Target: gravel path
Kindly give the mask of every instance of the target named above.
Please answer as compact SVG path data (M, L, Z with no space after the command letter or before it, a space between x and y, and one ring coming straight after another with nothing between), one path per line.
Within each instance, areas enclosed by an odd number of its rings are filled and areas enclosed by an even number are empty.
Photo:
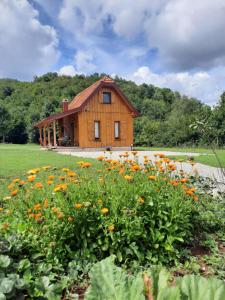
M180 163L181 162L176 162L177 169L183 169L186 173L195 175L199 175L204 177L208 177L212 179L217 182L220 187L222 187L225 179L223 177L222 172L220 168L213 167L197 163L193 166L189 163L184 162ZM103 155L103 156L107 155L107 157L111 157L113 159L120 159L119 155L125 152L123 151L113 151L112 154L106 153L102 151L63 151L58 153L66 155L70 155L79 157L88 158L96 158ZM201 153L179 152L161 151L138 151L138 159L141 164L144 160L144 156L146 156L153 161L156 159L154 154L161 153L165 154L167 156L198 156L203 154ZM130 158L133 158L131 151L126 151L130 154Z

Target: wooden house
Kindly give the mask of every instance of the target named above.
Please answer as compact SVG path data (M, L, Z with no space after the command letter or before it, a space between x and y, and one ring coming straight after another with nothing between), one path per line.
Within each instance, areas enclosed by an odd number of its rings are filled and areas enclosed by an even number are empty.
M47 147L68 146L84 148L103 148L128 147L133 144L133 119L138 116L138 112L135 108L112 79L105 76L75 96L73 101L63 100L62 105L62 112L57 114L52 115L36 124L35 126L39 128L40 134L40 146Z

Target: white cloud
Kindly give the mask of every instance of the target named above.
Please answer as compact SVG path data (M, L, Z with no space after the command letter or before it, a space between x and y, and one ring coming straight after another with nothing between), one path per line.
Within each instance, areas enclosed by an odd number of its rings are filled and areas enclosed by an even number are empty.
M219 68L214 69L209 72L198 72L192 73L186 72L170 73L158 74L153 72L146 66L142 66L135 72L127 77L132 80L139 84L144 83L152 84L161 87L167 87L178 91L182 94L187 95L191 97L195 97L210 105L213 105L217 103L220 95L225 87L225 67Z
M86 44L89 48L95 40L100 48L105 39L100 39L104 32L112 30L116 36L130 40L141 37L148 49L157 48L160 56L159 67L163 65L172 69L181 71L202 68L208 68L216 66L219 64L225 64L225 40L223 35L225 28L225 0L219 0L147 0L131 1L129 0L98 0L97 2L93 0L64 0L59 16L62 26L75 36L77 42Z
M73 65L68 65L61 67L58 72L59 75L73 76L79 73L75 70L75 69Z
M58 40L56 32L52 26L42 25L38 19L38 13L27 0L0 0L0 7L1 14L0 23L0 77L14 77L24 79L30 79L35 75L39 75L50 70L57 61L59 56L59 53L57 49L58 44Z
M96 66L93 62L94 58L93 53L90 51L80 51L79 49L75 55L75 57L74 58L76 67L79 72L86 74L94 72L96 70Z

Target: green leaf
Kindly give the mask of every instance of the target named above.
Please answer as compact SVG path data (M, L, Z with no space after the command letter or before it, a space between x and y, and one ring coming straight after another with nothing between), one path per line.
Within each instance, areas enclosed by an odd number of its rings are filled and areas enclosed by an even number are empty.
M11 261L10 260L9 256L4 255L0 255L0 268L7 268L10 264Z
M0 292L1 292L5 294L10 293L13 289L14 285L14 281L7 278L5 278L1 281L0 288Z

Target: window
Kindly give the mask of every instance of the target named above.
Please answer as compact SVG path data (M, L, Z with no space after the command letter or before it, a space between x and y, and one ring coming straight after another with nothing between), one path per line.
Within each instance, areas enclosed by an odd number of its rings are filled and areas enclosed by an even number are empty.
M111 93L109 92L103 92L103 103L106 104L111 104Z
M100 121L94 121L94 135L95 139L100 139Z
M120 137L120 122L119 121L115 121L114 124L114 135L115 139L119 139Z

